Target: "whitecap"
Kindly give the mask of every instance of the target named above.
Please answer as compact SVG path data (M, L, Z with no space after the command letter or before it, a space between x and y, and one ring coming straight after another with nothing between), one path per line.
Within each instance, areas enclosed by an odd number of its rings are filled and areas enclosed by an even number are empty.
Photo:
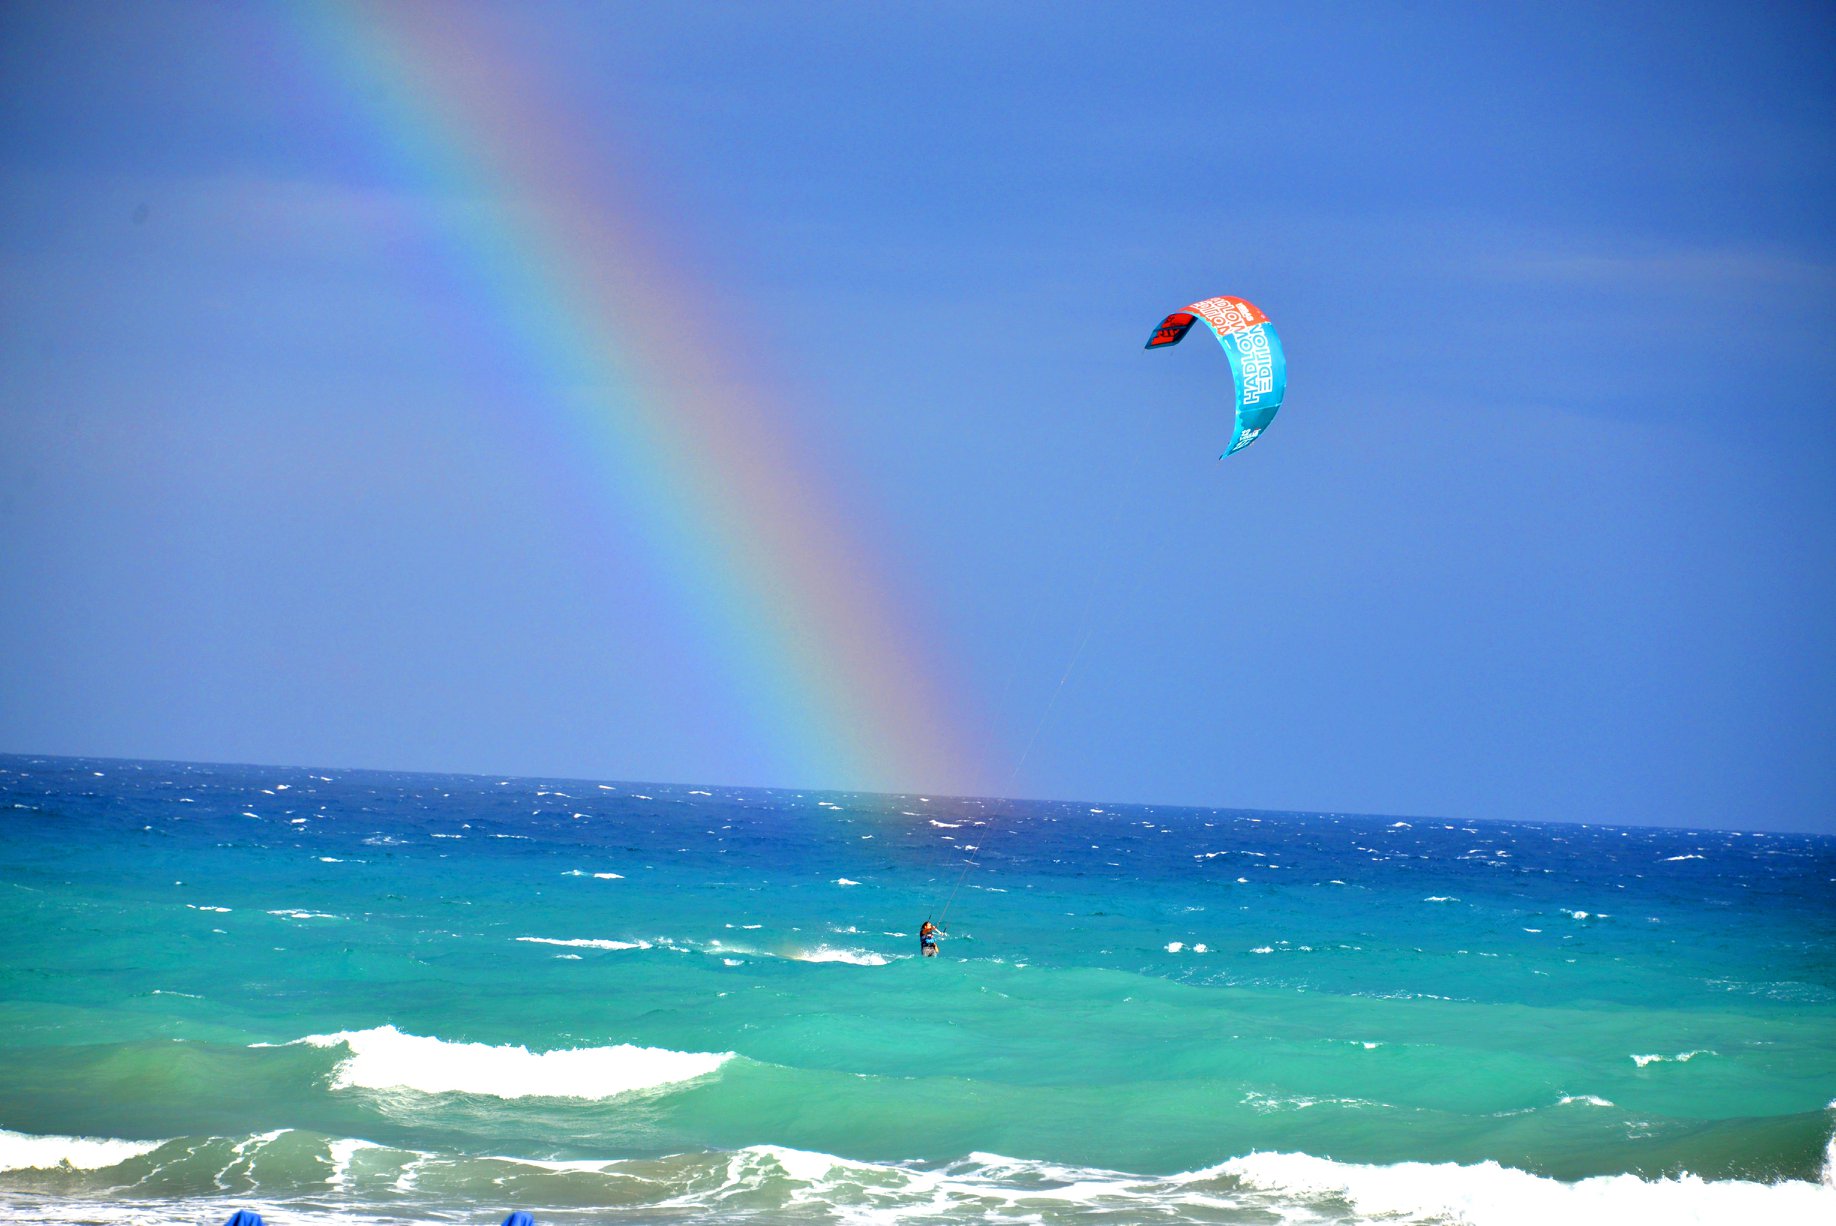
M793 953L788 956L793 960L814 963L828 963L835 962L866 966L884 966L891 960L886 955L871 951L855 949L839 949L826 946L820 946L815 949Z
M1647 1180L1629 1174L1598 1176L1567 1182L1487 1162L1470 1165L1418 1162L1377 1165L1344 1163L1303 1154L1257 1152L1181 1178L1231 1175L1244 1186L1307 1199L1344 1201L1360 1220L1456 1221L1476 1226L1510 1226L1562 1222L1575 1226L1619 1226L1627 1222L1695 1223L1757 1221L1779 1226L1828 1222L1836 1211L1836 1188L1797 1181L1768 1184L1739 1180L1704 1180L1693 1175Z
M140 1141L105 1138L29 1134L0 1129L0 1170L52 1170L64 1167L81 1170L101 1170L153 1151L167 1142L163 1141Z
M375 1028L302 1037L297 1044L326 1048L343 1046L349 1053L333 1070L332 1089L412 1090L424 1093L468 1093L507 1099L532 1097L598 1100L692 1081L711 1074L735 1056L731 1053L682 1052L623 1044L534 1052L522 1046L446 1041L439 1038L407 1034L390 1025Z

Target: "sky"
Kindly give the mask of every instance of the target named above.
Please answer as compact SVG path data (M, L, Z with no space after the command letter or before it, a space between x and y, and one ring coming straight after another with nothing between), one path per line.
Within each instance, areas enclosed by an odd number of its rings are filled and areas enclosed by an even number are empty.
M17 2L0 16L0 751L1528 820L1836 831L1836 14L1826 5L1106 5L101 4ZM1290 362L1286 405L1256 445L1227 459L1229 365L1202 333L1165 353L1141 348L1162 315L1216 293L1247 297L1274 318Z

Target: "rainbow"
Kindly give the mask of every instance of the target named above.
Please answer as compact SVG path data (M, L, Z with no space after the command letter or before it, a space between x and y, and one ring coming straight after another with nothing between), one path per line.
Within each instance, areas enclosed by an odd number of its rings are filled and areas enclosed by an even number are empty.
M313 0L293 10L313 61L374 131L392 165L431 196L483 203L426 211L436 238L465 261L489 318L539 383L540 398L556 416L563 445L579 453L616 514L635 520L679 603L768 745L781 778L749 781L859 790L982 793L992 776L941 681L944 674L889 594L898 586L846 527L842 509L819 501L815 467L787 431L786 400L746 355L746 308L670 261L669 225L648 217L624 185L644 172L637 159L571 129L565 109L546 100L540 77L478 23L491 17L457 5L352 4Z

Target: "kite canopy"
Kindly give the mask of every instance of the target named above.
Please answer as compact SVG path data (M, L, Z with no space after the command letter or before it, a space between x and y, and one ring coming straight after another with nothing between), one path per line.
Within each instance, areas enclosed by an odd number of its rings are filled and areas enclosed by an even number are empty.
M1233 433L1223 455L1227 456L1253 443L1274 418L1284 398L1286 385L1285 358L1276 330L1265 314L1252 304L1240 298L1221 296L1197 302L1164 318L1147 343L1147 349L1166 348L1178 344L1197 321L1204 320L1229 358L1236 390Z

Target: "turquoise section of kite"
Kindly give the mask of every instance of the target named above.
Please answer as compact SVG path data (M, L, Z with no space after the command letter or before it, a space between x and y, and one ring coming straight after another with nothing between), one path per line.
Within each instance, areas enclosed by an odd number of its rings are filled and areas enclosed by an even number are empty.
M1229 359L1235 392L1233 428L1223 456L1231 455L1255 441L1272 422L1283 401L1286 388L1286 362L1280 339L1272 323L1260 309L1243 299L1223 296L1197 302L1163 320L1147 344L1148 349L1169 347L1181 341L1193 325L1201 320L1210 328Z

